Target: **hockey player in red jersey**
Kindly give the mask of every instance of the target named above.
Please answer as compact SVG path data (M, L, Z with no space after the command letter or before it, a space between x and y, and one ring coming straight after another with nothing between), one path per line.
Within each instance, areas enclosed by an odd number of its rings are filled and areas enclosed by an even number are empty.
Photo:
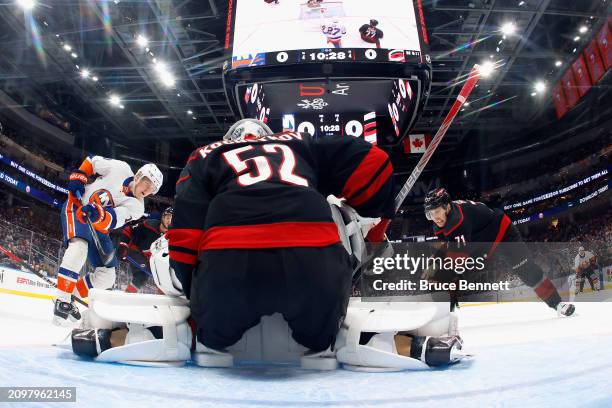
M562 302L559 293L548 277L544 276L543 270L535 263L517 228L512 223L509 217L500 210L491 209L482 203L470 201L451 201L450 196L445 189L439 188L429 192L426 196L424 206L427 219L433 222L435 235L440 239L448 242L448 248L467 249L466 245L470 243L487 243L488 248L485 248L488 257L497 252L510 263L514 272L521 278L524 283L533 288L537 295L550 307L556 310L560 315L569 316L575 312L575 306L571 304ZM500 247L499 243L514 243L514 245Z
M222 141L198 149L190 156L177 184L172 228L168 232L170 263L190 301L192 316L197 325L197 339L204 347L203 353L213 355L237 342L248 329L258 324L262 316L280 312L288 323L297 342L315 352L324 351L333 344L347 306L351 282L351 262L342 245L326 197L331 194L342 197L364 217L392 216L393 210L393 168L386 153L361 139L350 137L332 137L315 139L308 134L289 132L273 134L264 123L246 118L234 125Z
M132 260L142 265L142 268L148 269L149 260L151 253L150 249L153 242L167 232L172 220L173 208L169 207L163 211L159 220L155 219L150 219L142 221L134 225L129 225L123 228L117 250L117 257L122 261L127 261L130 251ZM139 291L146 282L150 274L143 271L130 262L128 269L132 278L125 291L131 293L135 293Z
M381 48L380 40L384 37L384 32L377 27L379 23L376 19L371 19L369 24L365 24L360 27L359 30L362 40L368 43L375 44L377 48Z

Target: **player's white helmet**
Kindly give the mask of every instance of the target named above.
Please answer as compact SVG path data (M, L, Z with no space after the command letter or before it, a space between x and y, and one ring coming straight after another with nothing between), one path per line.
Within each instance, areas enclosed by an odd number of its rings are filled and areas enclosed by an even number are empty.
M137 172L134 177L135 184L143 177L147 177L154 185L155 189L153 194L157 193L161 187L163 183L163 175L159 169L154 163L149 163L142 166Z
M237 141L253 139L257 139L268 135L272 135L273 131L263 122L252 118L249 118L240 120L233 125L224 136L222 140Z

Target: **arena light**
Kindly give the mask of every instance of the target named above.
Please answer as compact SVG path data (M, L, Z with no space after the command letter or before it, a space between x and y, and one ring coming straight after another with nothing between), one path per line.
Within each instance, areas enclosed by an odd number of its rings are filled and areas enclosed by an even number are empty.
M561 60L557 60L555 63L556 68L557 67L560 67L562 65L562 61Z
M69 44L64 44L63 47L64 50L68 52L69 52L73 49L72 48Z
M546 89L546 85L545 82L541 81L537 81L534 85L534 88L535 92L539 93L543 93Z
M481 64L480 65L480 73L483 78L485 78L490 77L493 72L495 69L495 64L490 61L486 61Z
M90 74L90 71L87 69L83 69L80 74L82 78L86 79L89 78Z
M121 105L121 98L117 95L113 94L109 96L109 101L112 106L120 107Z
M188 110L187 113L189 115L193 115L193 111L192 110Z
M503 35L509 36L513 35L516 31L516 25L512 22L505 22L501 27L501 31Z
M76 59L78 56L77 54L73 52L72 54L71 52L71 57Z
M98 82L99 78L97 76L93 76L92 79L94 82Z
M581 37L579 36L575 36L573 40L575 42L579 41Z
M582 34L586 33L588 31L588 27L584 25L579 28L579 32Z
M154 66L154 69L163 85L169 88L174 87L176 83L176 79L173 75L168 68L167 64L161 61L157 61Z
M35 7L36 3L34 0L16 0L16 4L24 10L29 11L33 9Z
M147 47L149 43L148 39L144 36L142 35L138 35L136 39L136 42L140 47L145 48Z
M174 76L169 72L164 72L159 75L159 78L163 85L170 88L175 86L176 80Z

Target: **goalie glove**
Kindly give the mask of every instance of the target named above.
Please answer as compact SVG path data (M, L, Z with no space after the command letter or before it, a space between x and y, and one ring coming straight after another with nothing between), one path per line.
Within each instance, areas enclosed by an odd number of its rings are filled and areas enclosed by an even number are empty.
M170 265L168 240L163 236L162 236L152 244L150 249L151 255L149 259L150 267L156 286L165 294L171 296L182 296L184 293L181 281L178 279L174 269Z

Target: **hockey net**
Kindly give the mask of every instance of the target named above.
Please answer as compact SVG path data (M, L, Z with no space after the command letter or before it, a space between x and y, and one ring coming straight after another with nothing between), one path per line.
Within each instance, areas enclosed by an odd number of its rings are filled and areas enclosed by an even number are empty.
M325 18L340 17L346 16L344 9L344 5L342 1L325 1L318 3L310 3L306 2L301 4L300 19L304 20Z

